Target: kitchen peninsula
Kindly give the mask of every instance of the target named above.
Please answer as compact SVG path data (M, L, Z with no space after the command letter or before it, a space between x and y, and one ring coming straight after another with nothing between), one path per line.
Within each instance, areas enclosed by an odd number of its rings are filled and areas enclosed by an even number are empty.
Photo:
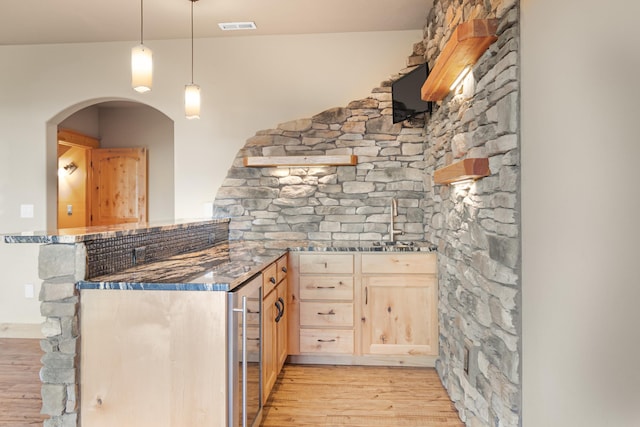
M392 364L408 360L388 351L389 346L379 346L371 335L364 340L372 351L371 358L362 357L362 329L356 325L365 299L372 298L371 310L381 309L397 317L401 300L418 296L410 307L426 304L414 314L420 319L428 311L429 326L436 334L429 337L430 348L399 350L411 356L437 355L436 284L435 255L429 245L359 245L339 248L303 247L269 249L261 241L228 241L229 220L224 219L137 228L129 226L68 231L28 236L7 236L4 241L42 243L40 257L42 315L48 317L43 328L43 411L68 425L87 424L95 426L133 423L137 425L228 425L239 400L229 391L233 381L228 381L232 356L244 333L230 333L229 325L233 323L229 296L255 283L262 288L262 295L248 299L247 319L235 326L247 325L246 339L254 339L244 360L270 362L264 349L280 341L275 377L287 356L293 354L300 362ZM428 292L415 291L418 278L429 274ZM257 412L268 394L273 379L258 398ZM389 273L396 289L386 289L385 273ZM425 256L433 262L414 271L413 264L421 264ZM285 325L270 328L272 314ZM388 320L380 319L373 328L388 328ZM424 331L412 330L403 323L410 336ZM395 336L382 334L382 340L397 340ZM351 338L331 337L337 331ZM406 275L409 270L420 274L410 277ZM287 263L288 248L294 254ZM252 385L259 390L261 380ZM331 281L337 278L335 289Z

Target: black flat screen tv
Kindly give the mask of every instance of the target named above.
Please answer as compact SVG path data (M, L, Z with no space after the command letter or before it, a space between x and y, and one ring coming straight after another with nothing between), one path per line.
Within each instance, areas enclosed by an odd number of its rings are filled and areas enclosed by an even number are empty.
M421 100L421 89L429 74L428 65L425 63L410 72L392 83L392 97L393 123L398 123L421 113L427 112L431 112L431 102Z

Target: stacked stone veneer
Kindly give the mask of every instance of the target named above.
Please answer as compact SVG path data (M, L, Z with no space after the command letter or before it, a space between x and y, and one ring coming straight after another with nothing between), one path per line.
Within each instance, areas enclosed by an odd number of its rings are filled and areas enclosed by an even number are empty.
M425 30L427 55L431 66L457 24L468 19L489 17L499 19L498 39L474 66L473 74L466 79L460 94L451 94L435 108L426 126L427 148L427 176L432 176L435 169L466 157L489 157L491 175L468 187L426 185L426 238L439 247L439 290L440 356L436 366L443 382L466 424L474 426L519 426L521 410L520 253L519 161L519 6L516 0L493 0L488 1L439 1L435 3ZM468 375L464 370L465 353L469 359Z
M209 221L203 224L185 224L176 226L123 231L112 237L98 238L75 244L49 244L40 246L39 259L39 276L43 281L40 294L41 315L46 318L42 328L41 348L44 352L40 374L42 385L42 413L51 417L44 421L44 427L76 427L81 421L79 410L80 352L79 317L80 295L76 287L77 282L94 276L91 272L111 272L118 271L114 266L124 269L133 265L133 249L141 247L148 249L144 262L151 262L180 253L189 252L210 247L228 240L228 221Z
M215 200L215 215L222 217L231 217L230 237L235 239L264 241L267 247L285 247L297 244L307 245L310 241L319 246L339 246L352 245L353 241L372 243L389 239L390 206L391 198L396 198L398 203L396 227L405 233L398 240L424 240L424 156L425 150L424 115L395 125L391 119L391 79L373 90L369 97L351 102L345 107L333 108L310 118L296 120L281 124L275 129L261 131L248 140L244 148L240 150ZM341 155L358 155L358 165L352 166L272 168L243 168L243 157L248 156L288 156ZM398 76L413 69L413 65L423 62L422 51L423 43L419 43L407 69L403 70Z
M440 356L436 368L463 421L470 426L516 426L520 424L521 402L519 144L519 4L517 0L436 0L424 27L424 40L414 46L406 69L374 89L369 97L321 113L311 118L296 120L256 133L239 152L215 200L216 216L231 216L230 235L233 239L262 240L267 246L284 247L297 244L341 247L356 241L366 243L388 238L389 202L393 196L399 200L397 227L405 232L398 240L425 240L438 245L439 288ZM460 90L437 103L429 116L393 125L391 119L390 82L426 60L431 68L458 23L477 18L498 18L498 39L480 59ZM243 156L275 156L317 154L357 154L358 166L323 168L243 168ZM435 186L431 178L435 170L460 159L488 156L492 174L468 187ZM464 372L465 358L469 358L469 371Z

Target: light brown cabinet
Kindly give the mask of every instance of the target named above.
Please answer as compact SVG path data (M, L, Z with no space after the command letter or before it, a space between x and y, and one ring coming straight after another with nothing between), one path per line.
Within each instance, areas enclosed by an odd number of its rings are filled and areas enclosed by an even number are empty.
M322 354L353 354L355 349L354 344L354 298L353 288L354 258L352 254L299 254L299 292L300 296L299 311L299 351L303 353Z
M290 320L290 352L292 362L393 365L433 366L438 353L437 282L436 254L424 252L363 252L297 253L290 253L290 263L295 273L290 278L290 288L297 305Z
M262 380L263 384L262 395L263 404L265 403L285 362L288 355L287 339L288 329L288 283L287 276L288 268L286 254L265 269L263 273L263 350Z

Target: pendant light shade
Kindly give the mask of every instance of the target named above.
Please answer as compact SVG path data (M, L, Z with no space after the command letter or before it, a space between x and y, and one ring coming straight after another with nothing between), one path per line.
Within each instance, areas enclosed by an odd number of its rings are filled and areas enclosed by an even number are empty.
M187 119L200 119L200 103L201 105L200 87L193 82L194 47L193 24L193 11L194 3L199 0L189 0L191 3L191 83L185 86L185 114Z
M185 114L187 119L200 119L200 87L194 83L185 86Z
M143 45L143 0L140 1L140 18L141 22L140 27L140 45L133 47L131 53L131 80L132 88L138 92L142 93L150 91L152 87L153 71L152 50Z
M152 87L153 71L152 50L140 43L140 45L133 47L131 53L131 68L132 78L131 80L132 88L138 92L142 93L150 91Z

